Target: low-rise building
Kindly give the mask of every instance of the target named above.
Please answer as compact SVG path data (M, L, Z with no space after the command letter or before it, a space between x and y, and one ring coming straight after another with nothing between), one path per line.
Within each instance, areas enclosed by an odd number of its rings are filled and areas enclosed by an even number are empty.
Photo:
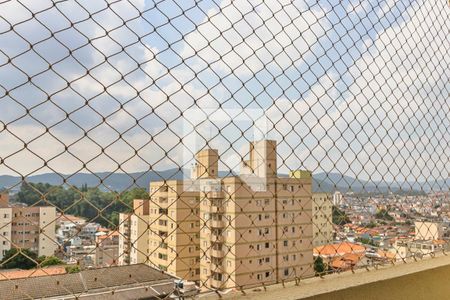
M413 224L415 224L415 239L422 240L437 240L442 239L444 230L442 224L435 222L417 221Z
M150 200L136 199L133 202L133 213L119 213L119 236L118 240L119 246L119 251L118 264L121 265L145 263L149 263L150 250L149 247L150 225L150 212L149 210Z
M0 260L9 249L14 248L29 249L35 252L40 256L44 255L49 256L54 254L58 247L55 235L55 225L56 211L55 207L49 206L36 206L30 207L18 204L13 204L9 203L9 198L7 194L0 195Z
M402 260L415 257L422 257L432 255L437 252L441 251L448 248L448 243L443 240L427 240L405 239L397 239L393 246L391 252L395 253L397 260Z

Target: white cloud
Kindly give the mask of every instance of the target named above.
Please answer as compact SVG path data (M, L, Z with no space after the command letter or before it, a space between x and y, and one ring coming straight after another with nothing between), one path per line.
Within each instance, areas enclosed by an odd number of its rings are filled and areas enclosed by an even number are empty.
M246 0L222 1L220 8L208 11L208 21L201 24L196 30L185 37L185 45L181 53L182 58L194 57L197 59L209 63L213 71L227 75L232 73L241 78L251 76L269 66L276 65L282 69L289 67L293 62L297 65L301 63L303 58L327 28L327 23L322 21L324 15L324 11L308 9L306 3L302 1L277 1L273 0L261 2L257 2Z
M447 125L449 80L446 70L450 62L448 40L444 31L429 20L435 19L442 24L449 17L447 9L438 10L427 3L411 5L392 27L384 25L398 13L395 1L385 1L376 14L386 28L374 36L365 35L358 51L364 53L353 64L346 75L355 79L343 88L344 81L335 69L326 71L324 75L316 75L309 67L322 52L319 39L330 27L330 8L309 8L304 1L259 1L239 0L221 2L220 7L211 9L195 31L185 36L177 48L185 64L168 69L170 62L163 46L137 42L137 37L125 29L113 30L125 19L139 37L147 36L152 29L148 23L137 25L131 21L138 13L125 1L115 2L112 7L95 17L109 33L91 21L78 25L77 29L91 38L102 37L74 52L73 56L92 71L85 77L83 68L75 62L53 66L68 81L74 81L70 86L82 96L68 90L53 95L54 102L69 111L69 102L84 106L84 100L102 94L89 102L101 115L86 107L70 116L85 131L102 122L102 117L108 116L106 123L89 132L92 142L86 137L75 143L84 131L69 123L54 128L53 133L64 144L74 143L67 153L48 133L39 138L43 131L35 122L12 124L10 130L26 141L38 137L29 148L46 161L62 153L52 160L52 166L59 172L74 172L80 169L80 162L69 153L88 163L91 171L114 170L119 162L129 172L153 167L161 169L180 164L183 159L179 137L182 133L179 122L168 124L179 118L180 112L190 108L218 108L222 105L243 106L250 103L265 110L273 125L270 137L280 140L280 166L287 168L307 167L313 170L333 170L357 174L365 171L380 176L423 173L438 176L443 167L433 168L437 161L446 161L445 153L449 153ZM46 169L39 158L27 151L21 151L22 143L4 130L0 135L0 157L9 157L5 162L23 174ZM19 117L25 110L9 99L0 97L0 115L9 121ZM223 161L231 165L236 164L238 154L246 145L228 143L225 129L215 144L234 150ZM57 37L71 50L87 42L72 29ZM373 9L367 1L353 1L346 8L351 17L363 16ZM62 80L53 75L34 82L48 93L62 89ZM40 121L47 125L56 123L62 117L55 106L45 112L32 111ZM24 107L32 107L38 94L23 87L14 96ZM17 36L14 42L5 46L4 52L10 57L24 49ZM64 56L67 50L53 46L44 54L53 59ZM7 14L12 23L29 18L28 13L18 11L17 15ZM14 80L2 76L7 89L19 84L22 78L12 76ZM288 70L298 73L296 80L305 80L307 87L302 86L284 73ZM85 14L78 7L71 16L72 21L80 21ZM94 13L105 6L80 1ZM261 83L243 83L259 72ZM288 95L287 83L299 89L294 96ZM46 17L46 26L57 29L57 23ZM135 6L142 11L145 7L144 1L134 1ZM133 149L142 148L139 153L142 159L136 156ZM108 55L108 63L92 69L105 60ZM104 155L97 143L107 148ZM286 80L273 81L282 74ZM33 64L32 60L25 60L21 64ZM1 74L12 73L5 68ZM137 118L141 127L135 127ZM111 97L104 93L104 86ZM447 123L437 124L439 119ZM122 132L124 137L116 141ZM167 154L164 150L173 149Z

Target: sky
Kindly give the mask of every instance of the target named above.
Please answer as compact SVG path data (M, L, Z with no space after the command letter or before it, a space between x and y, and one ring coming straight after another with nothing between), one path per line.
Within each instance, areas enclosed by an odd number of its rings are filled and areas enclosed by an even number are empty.
M104 171L131 172L191 166L193 153L206 146L220 149L222 170L238 170L240 160L248 151L248 141L267 137L278 141L278 162L281 173L293 169L334 172L371 180L421 181L449 177L450 107L448 97L450 90L450 42L447 36L450 28L450 12L445 1L338 1L252 1L248 0L222 1L137 1L36 1L28 0L0 2L0 174L25 176L49 172L68 174Z

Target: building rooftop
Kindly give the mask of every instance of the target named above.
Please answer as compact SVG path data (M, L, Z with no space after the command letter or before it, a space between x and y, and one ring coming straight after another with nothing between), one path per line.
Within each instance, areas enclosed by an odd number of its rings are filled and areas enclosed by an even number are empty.
M139 291L139 297L145 297L149 298L157 296L161 297L170 294L173 290L173 280L174 278L148 266L143 264L120 266L81 271L77 273L58 275L35 277L0 281L1 299L6 300L33 299L68 296L70 298L75 295L89 299L98 299L95 297L105 297L106 292L111 294L111 290L119 293L121 289L134 290ZM133 297L139 298L136 293Z
M365 251L365 247L354 243L346 242L341 242L343 243L338 243L326 245L314 248L313 252L315 256L333 257L336 256L343 256L347 254L359 253L363 253Z
M61 274L65 274L66 272L65 267L59 266L55 266L53 267L43 268L39 269L21 270L22 269L5 270L1 272L0 273L0 281L3 280L7 280L23 278L36 277L54 275Z

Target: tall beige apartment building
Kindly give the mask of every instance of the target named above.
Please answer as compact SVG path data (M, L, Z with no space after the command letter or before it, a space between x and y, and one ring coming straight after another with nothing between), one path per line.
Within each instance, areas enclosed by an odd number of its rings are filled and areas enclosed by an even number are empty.
M149 207L149 200L135 199L133 202L133 213L119 213L119 251L118 264L121 265L145 263L149 263L149 228L150 224Z
M151 265L166 271L170 274L187 280L196 281L199 279L199 261L200 257L199 240L200 225L199 216L199 193L185 190L183 180L171 180L169 181L154 182L150 184L150 211L149 252Z
M0 197L0 259L2 259L6 251L12 248L25 248L36 252L39 256L44 255L48 256L53 255L58 247L55 235L55 226L56 210L54 207L44 206L28 207L24 206L12 205L9 202L9 198L7 194L2 194Z
M313 229L313 246L315 247L324 245L329 244L333 242L333 232L332 215L332 211L333 199L331 194L327 193L312 193L312 211L313 219L312 217Z
M119 214L119 265L145 263L155 267L186 280L199 281L199 229L200 225L199 218L199 192L187 192L183 190L183 180L178 180L155 182L150 183L150 200L135 199L133 205L135 211L131 214Z
M218 150L206 149L198 152L190 180L174 180L154 182L150 183L149 221L146 229L148 236L148 246L139 250L143 253L148 252L148 263L181 278L199 282L202 288L224 288L245 287L278 282L313 275L313 246L311 176L310 172L293 172L290 177L277 177L277 157L275 141L264 140L251 143L247 160L243 161L239 176L218 177L219 163ZM138 231L132 221L128 232ZM121 232L126 235L124 226Z
M264 140L250 143L249 158L242 163L240 176L222 178L209 190L201 191L200 215L202 222L200 237L201 258L200 265L200 284L207 288L221 288L244 287L279 282L313 274L312 235L311 217L312 213L311 188L311 175L294 177L277 177L277 164L276 141ZM212 166L211 170L217 170L216 157L210 155L211 161L203 161L201 165ZM215 174L209 173L207 178L215 178ZM295 174L306 174L300 171Z

